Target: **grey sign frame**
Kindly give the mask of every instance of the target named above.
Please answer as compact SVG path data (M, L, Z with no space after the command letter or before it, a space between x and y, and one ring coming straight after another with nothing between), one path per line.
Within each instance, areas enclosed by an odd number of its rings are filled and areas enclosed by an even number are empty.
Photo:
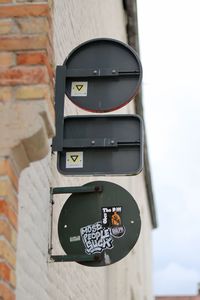
M60 173L66 176L80 176L125 175L136 175L140 173L143 167L143 143L144 145L143 121L140 116L136 115L98 115L94 116L72 116L64 118L64 126L63 147L62 151L58 151L57 168Z

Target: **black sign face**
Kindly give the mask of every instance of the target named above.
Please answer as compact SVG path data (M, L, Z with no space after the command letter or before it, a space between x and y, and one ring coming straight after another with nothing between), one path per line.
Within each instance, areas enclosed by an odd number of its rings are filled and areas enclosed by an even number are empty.
M127 255L134 246L138 239L140 233L141 225L140 213L137 204L131 195L123 188L113 183L102 181L97 181L86 184L85 186L99 186L102 188L102 192L92 193L72 194L65 203L60 214L58 224L58 233L60 242L63 249L67 255L78 256L85 255L89 257L97 255L98 259L93 261L87 261L80 263L89 266L93 266L93 267L109 265L118 261Z
M63 65L66 66L66 95L74 104L83 109L93 112L107 112L115 110L125 105L136 96L142 80L142 68L139 58L134 50L127 45L119 41L111 39L93 39L80 45L71 52Z
M66 117L64 121L64 128L63 151L58 153L58 169L61 174L66 175L94 175L98 176L107 174L112 175L136 175L142 170L143 164L143 123L141 118L136 115L114 115L104 116L84 116Z

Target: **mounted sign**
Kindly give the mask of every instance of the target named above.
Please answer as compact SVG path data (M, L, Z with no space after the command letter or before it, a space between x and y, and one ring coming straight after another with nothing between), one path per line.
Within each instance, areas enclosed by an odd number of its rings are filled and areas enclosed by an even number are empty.
M58 171L64 175L103 175L107 174L112 175L136 175L142 170L143 164L143 123L141 118L136 115L119 115L99 116L82 116L66 117L64 120L63 150L58 152Z
M127 45L119 41L111 39L107 39L96 39L90 40L80 45L71 52L63 64L66 68L66 83L65 92L69 99L76 105L83 109L93 112L106 112L115 110L125 105L136 96L141 83L142 75L142 69L140 61L135 51Z
M100 186L102 191L94 193L76 193L71 195L65 203L60 214L58 224L58 234L61 245L69 258L74 256L76 261L78 257L84 257L83 265L95 267L109 265L118 261L127 255L137 242L140 233L141 225L140 213L137 204L131 195L123 188L116 184L103 181L96 181L84 185L85 189Z
M82 108L89 111L103 113L115 110L127 104L131 99L135 97L140 86L142 78L142 69L140 61L134 50L127 45L119 41L111 39L94 39L86 42L80 45L71 52L62 66L57 66L56 71L55 100L56 122L56 136L54 137L52 147L53 151L58 151L62 152L64 147L63 143L64 131L64 99L66 94L73 103Z

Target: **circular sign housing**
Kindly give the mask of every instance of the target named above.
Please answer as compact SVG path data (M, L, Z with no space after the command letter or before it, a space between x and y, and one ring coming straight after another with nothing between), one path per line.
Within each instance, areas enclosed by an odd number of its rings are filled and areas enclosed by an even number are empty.
M90 40L80 45L71 52L63 64L66 66L66 95L74 104L83 109L88 111L101 113L115 110L125 105L136 96L142 80L142 67L138 56L132 48L126 44L116 40L103 38Z
M66 254L74 257L77 256L94 257L93 261L84 260L80 263L84 265L96 267L109 265L118 261L127 255L134 246L138 239L141 227L141 222L139 208L130 193L120 186L111 182L99 181L94 181L83 186L86 187L94 187L95 192L81 193L75 193L71 195L65 203L60 214L58 224L58 234L61 245Z

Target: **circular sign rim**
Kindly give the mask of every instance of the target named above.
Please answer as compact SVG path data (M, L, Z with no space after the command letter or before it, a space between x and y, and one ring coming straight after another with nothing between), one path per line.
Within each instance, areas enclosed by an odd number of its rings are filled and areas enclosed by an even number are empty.
M128 49L136 58L139 67L140 73L139 79L137 84L135 90L134 94L127 99L127 101L125 101L120 105L113 107L109 109L100 110L98 109L89 109L81 106L74 102L70 94L65 92L66 95L71 102L79 108L84 110L84 111L96 113L103 113L112 112L121 108L125 106L132 100L136 97L138 93L141 86L143 75L143 71L141 62L138 54L132 47L125 43L119 40L111 38L94 38L96 39L91 39L84 42L77 46L70 52L66 58L63 63L63 66L66 66L68 59L77 51L82 47L92 43L95 42L99 42L104 41L109 42L113 42L122 46Z

